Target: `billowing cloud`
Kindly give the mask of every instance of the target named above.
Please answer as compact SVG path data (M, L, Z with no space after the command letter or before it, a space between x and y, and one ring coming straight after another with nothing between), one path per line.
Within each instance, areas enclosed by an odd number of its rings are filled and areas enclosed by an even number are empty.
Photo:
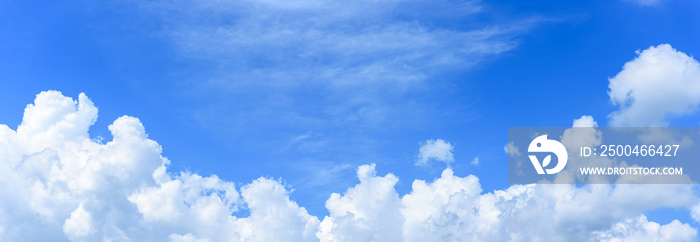
M609 230L597 232L599 241L617 241L621 242L626 241L632 242L633 241L690 241L695 240L697 233L697 229L691 227L687 224L683 224L677 220L673 220L670 224L663 225L653 222L649 222L644 214L638 217L625 220L617 223Z
M45 241L65 238L76 241L125 240L157 241L169 238L176 241L192 241L198 239L213 241L243 240L266 241L274 240L303 241L314 238L319 221L289 199L287 188L278 181L261 178L241 187L239 192L234 185L215 176L204 177L186 172L174 175L167 172L168 160L161 156L161 147L146 134L145 129L137 118L125 116L120 118L108 127L114 139L104 144L89 138L88 129L97 119L97 109L84 94L80 94L77 102L55 91L41 92L33 103L27 106L22 124L15 131L4 125L0 125L0 199L0 241ZM231 215L241 209L249 210L250 216L241 218Z
M578 119L575 119L572 127L596 127L598 126L596 121L594 120L592 116L586 115L584 115Z
M89 138L88 129L97 119L97 109L83 93L75 101L55 91L41 92L33 103L27 106L23 123L15 130L0 124L0 207L0 241L28 240L32 241L61 240L84 241L117 240L160 241L485 241L567 241L653 238L682 241L696 239L696 229L678 221L663 225L647 220L642 213L661 207L692 208L695 212L698 202L691 185L587 185L578 187L573 185L515 185L503 190L484 192L476 175L458 176L449 167L434 181L414 180L409 194L401 195L394 189L399 178L392 174L378 175L374 164L360 166L357 170L358 184L341 193L332 193L326 203L329 215L321 219L311 215L291 199L289 189L280 181L268 178L259 178L247 184L237 185L214 176L205 177L190 172L172 173L168 171L169 160L161 156L162 148L150 139L138 118L123 116L108 127L114 138L106 144Z
M454 157L452 151L455 147L447 141L440 139L428 139L419 149L419 153L415 165L427 165L429 161L433 161L444 162L449 166L450 163L454 162Z
M609 116L611 126L668 126L668 119L695 112L700 104L700 63L688 55L673 48L668 44L662 44L655 47L654 46L642 51L637 51L638 56L633 60L626 63L621 71L614 77L609 79L609 89L608 93L613 104L621 108Z
M636 219L646 211L660 207L673 207L686 208L694 204L697 199L693 194L691 186L679 185L640 186L630 185L588 185L581 187L570 185L515 185L503 190L484 193L477 177L471 175L464 177L456 176L450 168L445 169L440 177L431 182L420 180L413 181L411 192L401 197L393 188L398 179L392 174L377 176L373 165L365 165L358 169L359 184L347 190L344 195L333 194L326 205L330 212L323 220L318 234L322 241L382 241L388 240L419 241L587 241L641 232L632 230L621 232L616 228L632 219ZM656 230L641 231L657 237L681 241L695 240L695 229L686 224L675 221ZM644 221L647 227L660 224Z
M330 216L323 219L318 236L322 241L401 241L401 229L404 225L398 207L400 200L398 193L394 189L394 185L398 182L398 178L392 174L388 174L382 177L375 174L375 164L359 166L357 173L361 183L349 189L342 196L337 193L332 194L326 203L326 208L330 211Z

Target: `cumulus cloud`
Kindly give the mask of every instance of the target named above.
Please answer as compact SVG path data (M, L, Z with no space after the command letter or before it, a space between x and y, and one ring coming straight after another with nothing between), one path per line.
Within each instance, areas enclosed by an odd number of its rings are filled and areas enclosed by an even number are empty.
M697 229L693 228L688 224L679 222L678 220L674 220L670 223L665 225L661 225L657 223L648 221L645 215L640 215L639 217L625 220L617 223L609 230L598 232L598 239L601 241L614 241L618 242L629 241L691 241L695 239L697 235Z
M645 211L663 206L683 208L695 203L696 199L690 186L676 186L588 185L581 187L570 185L515 185L503 190L484 193L477 177L471 175L464 177L456 176L450 168L445 169L440 177L431 182L420 180L413 181L411 192L402 197L393 189L398 179L392 174L377 176L374 165L365 165L358 169L359 184L342 194L333 194L326 205L331 214L322 220L318 235L321 241L414 241L585 241L631 234L635 230L620 232L614 224L627 223L628 219L638 218ZM686 224L675 221L658 229L643 232L657 237L681 241L692 241L695 237L695 229ZM645 221L647 227L659 224Z
M575 119L573 123L572 127L596 127L598 126L596 121L594 121L593 117L588 115L584 115L578 119Z
M8 241L55 241L64 238L76 241L123 240L160 240L189 241L268 240L305 241L313 238L319 221L289 199L289 193L279 181L261 178L241 187L240 193L234 185L215 176L205 177L190 173L170 174L167 170L168 160L161 156L161 147L149 138L138 118L122 116L108 127L114 139L104 144L89 139L88 130L97 118L97 109L84 93L75 101L54 90L38 94L34 103L27 106L23 120L16 131L0 124L0 164L5 168L0 170L0 239ZM239 218L231 214L243 208L251 211L248 217Z
M573 148L574 147L591 146L595 146L600 144L602 139L602 133L593 128L597 127L597 123L592 117L587 115L583 115L582 117L573 121L573 128L565 130L564 134L561 138L561 142L567 147Z
M503 190L484 192L476 175L459 176L449 167L434 181L415 180L409 193L402 196L394 189L400 178L390 173L378 175L374 164L360 166L357 170L358 184L341 193L332 193L325 204L330 214L321 220L289 198L290 191L281 181L261 177L247 184L238 185L221 179L215 175L204 177L191 172L168 173L169 160L161 156L162 148L148 136L139 120L133 117L121 117L108 127L114 139L104 144L90 139L87 131L97 118L97 109L83 93L76 102L56 91L41 92L33 103L27 106L23 123L15 130L0 124L0 174L0 241L54 241L61 240L84 241L117 240L156 241L478 241L568 241L655 238L662 240L694 240L697 234L696 229L678 221L663 225L647 220L643 212L661 207L689 208L697 205L697 199L691 186L588 185L579 187L572 185L515 185ZM430 153L429 157L451 157L452 146L440 139L429 144L447 152ZM250 212L245 216L237 216L243 210Z
M700 64L692 57L673 48L668 44L662 44L642 51L637 51L638 56L633 60L626 63L621 71L614 77L609 79L609 89L608 93L613 104L621 109L609 115L611 126L668 126L668 119L695 112L700 104Z
M392 174L388 174L382 177L375 174L375 164L359 166L357 173L361 183L349 189L342 195L333 192L325 204L331 216L325 217L321 223L321 228L317 235L323 241L400 241L403 222L398 207L400 200L398 193L394 190L394 186L398 182L398 178Z
M419 153L415 164L420 166L421 165L427 165L429 161L437 161L446 163L449 166L450 163L454 162L454 157L452 151L455 147L447 141L440 139L428 139L419 149Z

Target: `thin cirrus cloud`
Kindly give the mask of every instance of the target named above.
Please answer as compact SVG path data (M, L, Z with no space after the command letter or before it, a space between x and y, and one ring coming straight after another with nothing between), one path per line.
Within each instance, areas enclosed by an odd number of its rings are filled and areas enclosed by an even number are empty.
M160 1L138 4L139 11L152 19L162 22L163 27L158 35L180 58L197 63L209 63L190 80L180 80L178 85L188 97L206 100L206 106L191 110L198 124L217 130L240 130L252 124L267 124L269 119L283 117L286 125L303 132L310 130L325 133L323 129L353 125L364 127L377 127L392 121L392 117L413 115L414 110L428 109L425 103L408 103L396 101L411 91L422 92L434 88L426 80L451 70L463 70L489 57L514 49L518 43L518 37L542 21L537 16L508 21L484 21L491 13L477 1L432 1L412 0L374 1L366 0L345 2L337 1L192 1L183 0L175 3ZM420 120L424 118L416 114L412 119Z
M218 84L235 85L257 84L286 87L317 82L323 82L333 86L345 86L358 84L407 83L424 78L425 73L432 67L447 66L460 66L478 61L484 55L495 54L512 49L516 44L514 38L535 20L530 19L517 22L496 24L482 23L473 28L454 27L434 19L467 20L482 9L476 2L440 1L366 1L344 2L314 1L297 2L275 1L195 2L184 1L188 4L157 3L154 7L162 8L164 4L172 11L152 13L174 27L165 33L183 55L193 58L213 60L226 67L220 71L229 77ZM175 16L192 16L185 20L163 16L171 14Z
M648 6L655 6L659 5L665 1L667 0L623 0L626 2L630 2L638 5L641 6L647 7Z

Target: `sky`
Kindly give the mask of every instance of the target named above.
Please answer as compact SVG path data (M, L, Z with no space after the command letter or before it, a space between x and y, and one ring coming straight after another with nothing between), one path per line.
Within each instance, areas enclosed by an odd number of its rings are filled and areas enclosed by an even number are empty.
M507 183L507 127L636 126L700 126L700 67L696 57L700 51L700 2L673 0L559 1L425 1L421 0L297 1L258 0L96 1L47 2L31 1L0 1L0 125L0 198L0 239L38 241L54 238L69 240L273 241L520 240L638 240L644 238L696 241L700 215L697 187L685 185L612 186L608 185L512 185ZM557 229L542 232L543 225Z

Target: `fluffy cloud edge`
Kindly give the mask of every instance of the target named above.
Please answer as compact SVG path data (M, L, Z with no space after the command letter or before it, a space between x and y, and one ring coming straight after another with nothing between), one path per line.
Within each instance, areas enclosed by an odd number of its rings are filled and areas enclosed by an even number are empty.
M700 63L691 56L675 49L670 44L660 44L638 52L636 58L624 64L623 69L613 77L609 79L609 87L608 94L613 105L619 106L619 110L614 112L609 115L610 126L630 126L634 127L657 126L668 126L668 119L696 112L700 103Z
M427 166L431 161L445 162L448 166L455 161L453 153L454 146L449 142L442 139L428 139L420 146L419 151L415 164L417 166Z
M278 180L262 178L237 186L214 175L207 177L187 172L172 174L166 170L171 161L162 156L162 147L149 138L138 118L126 116L118 118L108 127L114 139L104 144L89 139L88 129L97 119L97 109L84 93L76 101L56 91L41 92L33 103L27 106L23 123L15 130L0 124L0 162L9 169L0 170L0 215L0 238L11 240L25 239L44 240L64 237L73 241L96 240L247 241L390 241L461 240L575 240L598 238L617 238L627 234L654 233L664 239L671 231L680 231L683 239L697 236L695 227L676 221L663 225L640 219L645 211L666 206L685 208L696 204L697 200L689 186L652 187L626 186L515 185L503 190L484 193L478 178L472 175L460 178L448 167L433 181L414 180L410 193L401 196L394 188L400 178L390 173L383 176L377 175L374 164L360 166L357 170L358 184L342 193L333 193L325 203L330 215L320 219L311 215L289 197L290 191ZM423 157L449 163L454 161L451 143L438 139L424 144ZM658 228L621 233L617 224L638 224L629 228ZM576 122L592 125L593 119L585 116ZM685 194L672 202L668 201L669 194ZM235 216L240 210L248 210L250 215L243 217ZM546 224L555 224L552 230L542 231ZM582 228L570 231L571 226Z

